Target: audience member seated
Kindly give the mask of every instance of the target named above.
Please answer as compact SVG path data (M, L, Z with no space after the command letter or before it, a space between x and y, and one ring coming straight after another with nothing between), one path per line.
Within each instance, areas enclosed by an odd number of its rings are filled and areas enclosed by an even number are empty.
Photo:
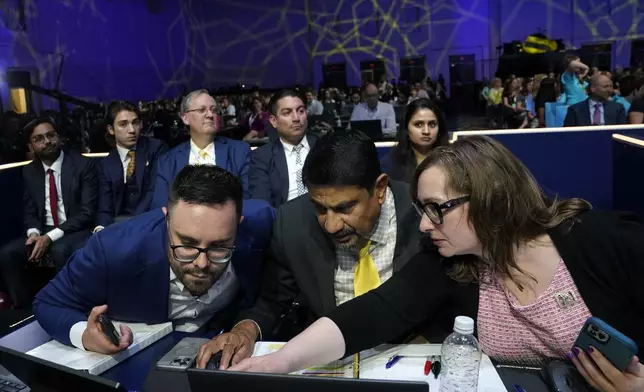
M644 273L640 262L644 257L644 226L632 215L609 212L594 212L588 203L581 199L553 200L546 197L525 166L497 141L483 136L471 136L434 150L419 168L412 187L417 198L416 207L421 215L420 230L431 237L432 243L425 252L418 254L398 274L374 291L335 309L277 352L268 356L248 359L230 370L284 373L331 361L377 345L426 320L453 319L451 314L439 312L436 306L450 302L461 314L476 319L477 336L483 352L499 363L539 367L554 359L570 359L593 388L607 392L644 391L644 366L639 363L644 345L644 294L641 289ZM587 318L592 315L601 319L636 342L640 349L625 372L615 369L596 349L583 350L573 345Z
M322 103L316 99L314 91L312 89L308 89L305 94L306 101L307 107L307 114L310 116L317 116L322 115L324 111L324 107Z
M158 208L164 206L168 199L169 187L177 173L186 165L198 165L207 164L219 166L239 177L243 184L245 196L248 191L248 166L250 158L250 146L245 142L233 140L217 135L218 129L216 123L216 105L214 100L209 94L207 90L197 90L188 94L181 103L181 117L183 121L190 129L190 140L179 145L160 157L158 163L156 183L151 208Z
M381 171L376 146L366 135L358 131L329 134L321 138L311 150L304 166L303 177L309 193L285 204L279 209L273 231L270 254L266 264L260 297L254 307L239 316L240 323L231 331L210 341L202 351L198 361L200 368L206 364L211 355L223 349L221 366L226 369L234 353L233 364L252 354L254 343L259 337L285 339L290 338L313 321L339 305L375 288L402 268L418 249L418 216L412 210L407 184L390 181ZM280 322L278 334L272 334Z
M564 67L566 71L562 74L561 79L563 94L566 98L565 105L573 105L581 102L587 100L587 95L582 81L587 74L589 70L588 66L581 62L578 56L570 54L564 55Z
M426 99L417 99L408 104L405 116L405 121L397 135L397 142L383 162L383 169L388 175L390 179L397 181L410 182L417 167L427 156L433 148L448 143L448 132L444 115L433 101Z
M527 124L527 117L525 105L525 98L520 94L521 84L521 80L515 77L507 79L503 92L503 104L504 120L509 128L524 128Z
M499 126L503 123L502 101L503 94L504 88L503 90L502 80L499 78L493 78L490 84L490 89L487 96L488 112L488 116L490 119L491 125L494 129Z
M589 98L583 101L569 107L564 123L565 127L600 125L619 125L628 123L624 107L620 104L610 100L613 93L613 87L612 80L603 74L597 74L592 77L589 89Z
M379 94L378 89L374 83L367 83L363 90L363 98L364 102L359 104L354 107L351 117L351 121L381 120L383 134L391 136L396 135L396 127L395 112L393 107L391 104L379 101Z
M536 96L534 104L540 128L541 127L546 127L546 103L552 103L557 102L558 94L558 87L556 79L548 77L542 80L540 84L539 90Z
M634 124L638 125L644 123L644 97L640 97L640 98L635 100L632 104L629 111L628 118L630 124Z
M130 103L122 101L114 101L108 105L105 119L108 134L114 138L116 146L107 157L101 160L98 165L99 203L98 208L96 232L115 222L119 222L150 210L157 173L157 162L159 157L167 151L167 145L159 140L140 135L142 124L139 109Z
M33 295L32 283L29 279L27 265L37 265L45 267L53 267L58 271L62 269L70 255L84 244L91 233L96 217L98 192L96 168L91 160L72 150L62 150L60 138L53 120L47 117L39 117L28 123L24 129L23 135L29 149L36 158L23 168L24 218L26 237L17 238L4 246L0 251L0 271L15 307L21 308L30 306Z
M531 128L536 128L538 125L538 120L534 100L536 96L534 93L535 91L535 82L533 78L528 78L524 81L522 94L525 99L526 119L526 127Z
M269 240L274 210L264 201L245 201L242 208L243 187L239 179L222 168L209 165L196 166L188 165L177 174L171 189L167 207L151 211L95 234L82 249L74 254L65 268L38 294L34 303L34 314L41 325L56 341L90 351L112 354L127 348L132 341L132 331L122 325L120 345L113 345L102 332L96 317L107 312L113 320L154 324L173 320L176 330L190 332L211 327L218 330L230 327L229 323L240 308L253 304L257 294L264 255Z
M243 123L246 126L248 126L249 132L244 136L243 140L248 140L260 138L264 137L266 134L266 124L269 114L265 111L264 106L260 98L252 98L252 108L250 112L246 117Z
M305 194L307 190L302 180L302 170L306 158L310 150L315 144L317 137L307 132L307 116L306 107L301 97L295 92L291 90L283 90L274 96L270 105L271 114L270 119L271 124L277 131L280 138L258 148L251 153L251 160L249 174L250 197L254 199L262 199L268 201L273 207L277 208L288 201Z

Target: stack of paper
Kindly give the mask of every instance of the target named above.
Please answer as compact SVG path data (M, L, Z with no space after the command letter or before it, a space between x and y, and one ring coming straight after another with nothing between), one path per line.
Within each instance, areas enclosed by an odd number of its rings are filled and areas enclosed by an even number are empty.
M135 323L122 323L131 328L133 335L133 343L125 350L114 355L106 355L92 352L88 352L72 347L64 345L54 340L52 340L26 353L28 354L61 365L69 367L78 370L86 370L93 375L98 375L106 371L120 362L133 355L172 332L173 328L171 322L161 324L151 325ZM115 327L119 332L121 323L114 322Z
M440 388L440 376L437 380L432 374L424 376L424 365L428 357L441 355L441 344L414 344L410 345L382 345L370 350L362 352L360 356L360 379L369 379L409 381L424 381L428 383L430 392L438 392ZM479 371L478 392L494 392L507 391L502 381L488 356L483 355ZM336 361L327 365L314 367L294 373L300 375L316 375L353 378L353 357L348 357L343 360ZM258 342L255 346L253 356L265 355L279 350L285 343L271 342ZM385 365L393 355L402 355L402 359L388 370Z

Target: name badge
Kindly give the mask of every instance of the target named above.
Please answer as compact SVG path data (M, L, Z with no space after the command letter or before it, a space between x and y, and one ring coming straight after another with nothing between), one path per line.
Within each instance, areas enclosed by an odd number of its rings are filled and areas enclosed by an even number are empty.
M578 303L578 301L572 291L567 291L563 292L559 292L554 294L555 301L556 301L559 308L563 309L567 309L572 307Z

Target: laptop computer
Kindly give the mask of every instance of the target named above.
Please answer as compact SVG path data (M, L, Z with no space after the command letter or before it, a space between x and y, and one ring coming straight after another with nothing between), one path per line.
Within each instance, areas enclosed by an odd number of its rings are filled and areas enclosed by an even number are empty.
M125 388L116 382L96 376L90 375L89 373L72 369L4 347L0 347L0 392L85 392L89 391L96 392L128 392Z
M330 391L337 392L429 392L429 385L425 382L417 382L382 380L362 380L342 378L307 376L298 376L278 374L264 374L198 369L188 369L188 378L192 392L211 392L216 385L218 390L243 391L281 392L326 392Z
M376 120L355 121L351 121L350 125L352 130L357 130L369 136L372 140L377 141L383 139L382 122L376 119Z

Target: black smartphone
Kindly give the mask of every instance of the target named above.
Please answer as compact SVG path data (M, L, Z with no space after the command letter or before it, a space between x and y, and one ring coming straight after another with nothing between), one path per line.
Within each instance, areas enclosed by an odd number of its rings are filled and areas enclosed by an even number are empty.
M118 347L120 344L120 336L114 325L107 315L98 315L98 321L100 324L103 332L114 345Z

